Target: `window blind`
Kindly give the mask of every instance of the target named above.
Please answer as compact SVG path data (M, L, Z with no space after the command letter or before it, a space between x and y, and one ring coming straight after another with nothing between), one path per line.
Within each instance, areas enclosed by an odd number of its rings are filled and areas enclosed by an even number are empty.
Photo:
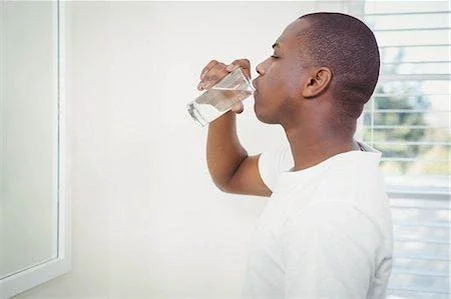
M450 35L451 9L448 1L401 2L359 1L352 3L351 13L366 23L374 32L380 48L381 60L380 80L371 99L366 105L359 121L357 137L382 152L381 167L385 177L391 204L394 227L394 264L388 290L388 298L450 298L450 184L450 157L451 137L450 133L451 87Z
M425 5L418 5L423 2L404 3L367 1L364 6L364 14L360 16L374 31L380 48L381 60L380 79L372 98L365 107L360 123L358 136L384 153L381 165L390 187L403 185L410 188L449 191L449 183L451 136L450 131L450 88L451 69L450 52L450 11L448 2L429 2Z

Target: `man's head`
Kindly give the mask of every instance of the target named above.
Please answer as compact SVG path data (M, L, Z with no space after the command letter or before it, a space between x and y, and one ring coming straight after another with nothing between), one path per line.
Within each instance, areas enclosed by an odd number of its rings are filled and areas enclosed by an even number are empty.
M255 108L257 116L264 122L273 123L295 122L313 112L322 104L332 105L333 109L330 113L340 123L355 121L361 113L363 106L369 99L374 90L378 78L380 65L378 47L374 36L370 29L361 21L353 17L338 13L315 13L302 16L286 28L274 46L275 54L257 66L257 72L261 75L256 80L257 90Z

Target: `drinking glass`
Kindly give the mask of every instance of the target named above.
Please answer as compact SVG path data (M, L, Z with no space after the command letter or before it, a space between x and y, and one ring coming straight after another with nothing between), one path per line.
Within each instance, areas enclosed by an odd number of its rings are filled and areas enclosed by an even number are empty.
M188 112L193 119L203 127L219 117L231 109L232 106L250 96L255 90L250 82L239 67L237 68L222 79L216 84L187 105Z

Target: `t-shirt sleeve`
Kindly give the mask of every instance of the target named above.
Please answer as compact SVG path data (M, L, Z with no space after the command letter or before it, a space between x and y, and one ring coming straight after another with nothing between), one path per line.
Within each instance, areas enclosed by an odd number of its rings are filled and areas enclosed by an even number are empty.
M284 256L286 265L285 278L285 299L310 298L336 298L341 299L366 298L374 270L375 250L379 235L372 222L356 209L351 206L331 205L324 205L320 204L307 208L288 223L284 231Z
M292 168L294 164L292 154L289 145L285 145L274 151L263 152L259 158L258 164L260 175L262 179L266 185L270 190L274 190L275 186L276 186L279 174L284 171L287 171Z

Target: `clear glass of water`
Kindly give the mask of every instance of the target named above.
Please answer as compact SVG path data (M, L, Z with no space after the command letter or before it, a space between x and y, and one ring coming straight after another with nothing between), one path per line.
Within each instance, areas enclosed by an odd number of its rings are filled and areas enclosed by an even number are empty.
M187 105L188 112L193 119L202 126L205 126L225 113L230 110L233 105L249 97L254 92L254 88L241 69L238 68L226 76L219 82Z

